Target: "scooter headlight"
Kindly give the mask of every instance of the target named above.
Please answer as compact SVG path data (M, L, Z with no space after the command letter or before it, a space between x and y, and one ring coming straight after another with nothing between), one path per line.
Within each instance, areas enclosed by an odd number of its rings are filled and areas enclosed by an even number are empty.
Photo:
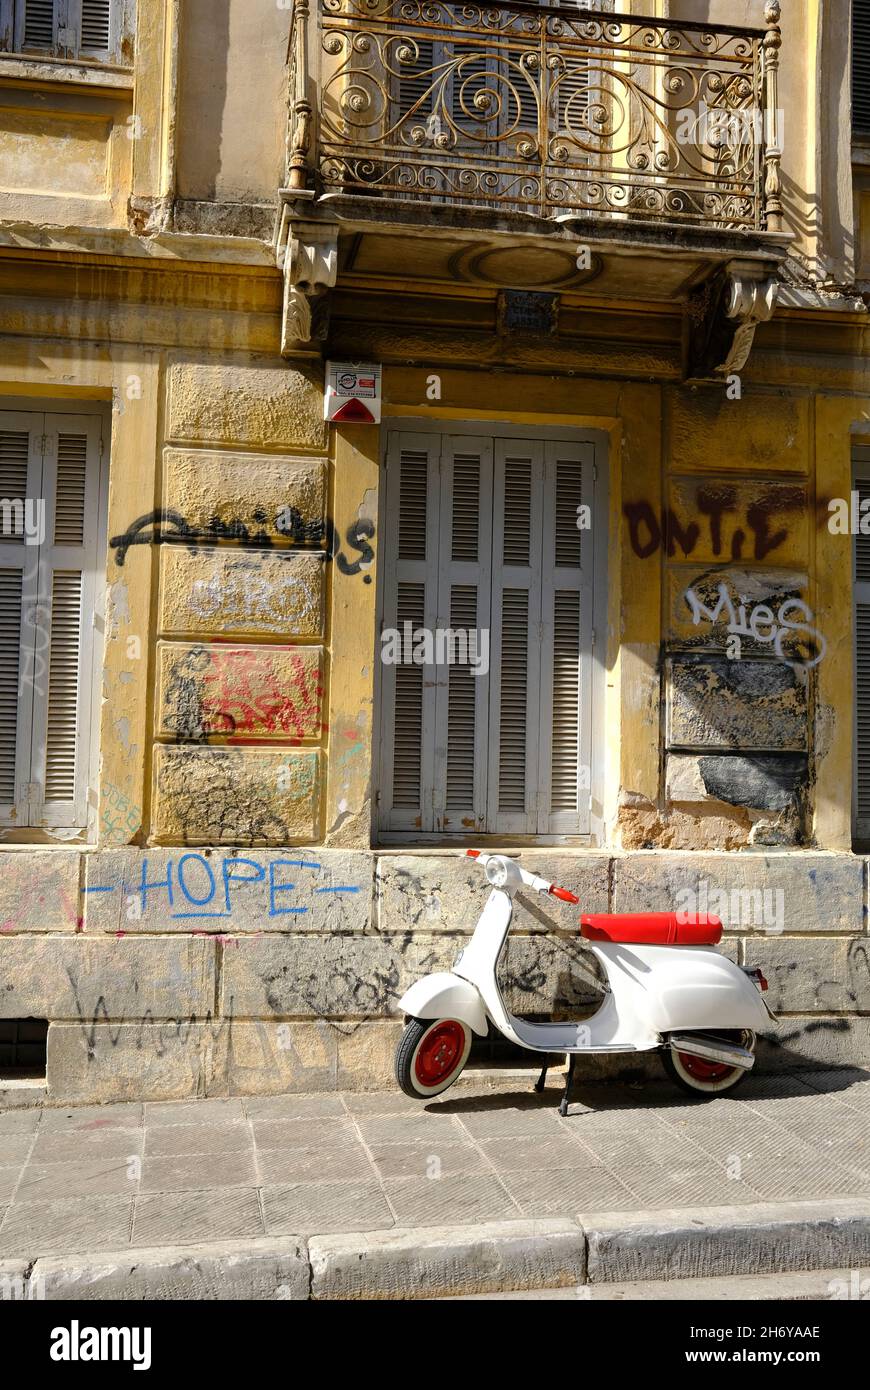
M488 861L485 871L488 880L493 887L502 888L506 885L508 876L507 871L507 867L503 861L497 857L493 857Z

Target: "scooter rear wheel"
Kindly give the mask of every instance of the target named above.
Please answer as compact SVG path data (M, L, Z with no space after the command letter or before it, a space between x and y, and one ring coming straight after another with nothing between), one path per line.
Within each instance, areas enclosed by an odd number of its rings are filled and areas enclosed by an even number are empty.
M472 1036L470 1028L461 1021L453 1019L411 1019L406 1025L398 1046L395 1061L395 1071L397 1082L404 1093L413 1099L426 1099L442 1092L455 1082L463 1070L471 1048Z
M697 1098L709 1098L733 1091L748 1073L746 1069L704 1059L687 1053L665 1048L661 1054L665 1071L673 1082L681 1089ZM755 1034L744 1029L710 1034L710 1041L718 1039L735 1043L754 1053Z

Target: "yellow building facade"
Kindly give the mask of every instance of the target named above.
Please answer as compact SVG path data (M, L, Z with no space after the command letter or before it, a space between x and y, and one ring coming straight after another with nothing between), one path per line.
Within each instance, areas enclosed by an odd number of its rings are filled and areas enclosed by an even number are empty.
M767 974L779 1019L761 1053L764 1065L865 1062L870 1054L865 815L870 819L870 625L865 653L860 504L870 477L870 182L857 81L870 59L853 48L847 4L643 0L621 16L508 2L498 11L324 0L260 6L241 0L79 0L41 7L0 0L0 400L3 745L0 796L0 1093L26 1095L42 1083L55 1103L388 1085L403 990L421 972L450 964L483 899L466 847L500 845L581 895L585 911L718 910L732 957ZM514 1011L541 1017L583 1011L593 987L567 911L522 907L501 984ZM486 670L383 660L385 633L408 625L486 633ZM324 421L327 363L382 369L378 423ZM47 1025L46 1082L32 1080ZM711 109L726 118L718 134L697 127Z

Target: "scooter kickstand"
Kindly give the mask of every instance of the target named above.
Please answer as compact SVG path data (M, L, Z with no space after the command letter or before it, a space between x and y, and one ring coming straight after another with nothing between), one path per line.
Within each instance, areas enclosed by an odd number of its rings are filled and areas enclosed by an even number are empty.
M538 1079L534 1087L535 1092L540 1093L544 1091L546 1083L546 1079L548 1071L548 1063L545 1063Z
M559 1108L560 1116L565 1117L567 1116L576 1058L576 1054L569 1054L567 1058L568 1062L568 1069L564 1092Z

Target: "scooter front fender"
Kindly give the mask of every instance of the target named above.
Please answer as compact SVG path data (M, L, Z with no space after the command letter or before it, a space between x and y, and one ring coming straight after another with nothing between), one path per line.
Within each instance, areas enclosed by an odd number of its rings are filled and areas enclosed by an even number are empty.
M416 982L403 996L399 1002L400 1009L409 1016L422 1019L439 1018L453 1018L468 1025L477 1034L484 1037L488 1032L487 1017L479 992L473 985L450 972L442 972L429 975Z

